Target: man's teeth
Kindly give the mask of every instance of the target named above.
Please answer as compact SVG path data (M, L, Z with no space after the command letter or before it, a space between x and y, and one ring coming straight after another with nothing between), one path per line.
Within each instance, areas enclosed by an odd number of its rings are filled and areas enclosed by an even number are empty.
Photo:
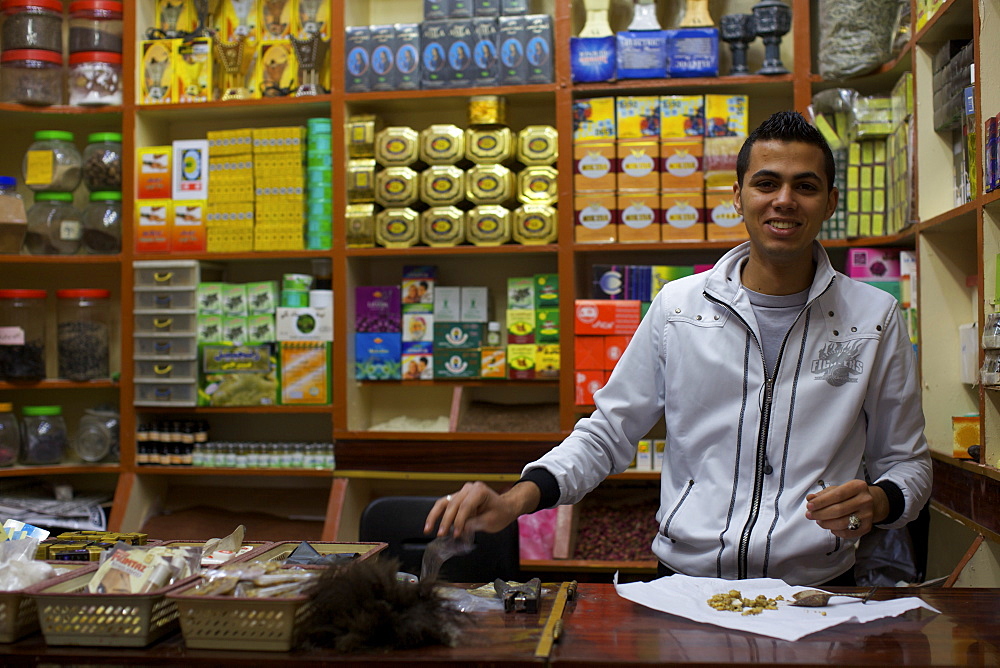
M790 229L796 226L796 223L792 222L776 221L770 221L769 224L773 227L777 229Z

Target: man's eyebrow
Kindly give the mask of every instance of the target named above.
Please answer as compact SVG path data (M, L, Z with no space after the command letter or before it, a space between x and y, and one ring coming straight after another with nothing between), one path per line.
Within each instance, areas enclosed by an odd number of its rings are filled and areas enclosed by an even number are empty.
M822 182L822 179L818 173L810 170L793 175L792 179L797 181L802 180L813 179ZM766 169L761 169L754 173L751 178L755 179L763 177L777 179L781 179L782 175L775 171Z

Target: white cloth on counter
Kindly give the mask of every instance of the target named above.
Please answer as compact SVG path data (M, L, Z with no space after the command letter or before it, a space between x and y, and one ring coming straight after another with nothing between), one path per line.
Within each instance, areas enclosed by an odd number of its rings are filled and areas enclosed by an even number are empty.
M735 630L792 641L824 629L845 623L862 623L882 618L895 616L912 609L925 608L936 613L940 612L917 597L862 603L858 598L834 595L825 607L800 607L790 605L796 592L815 588L789 585L781 580L765 578L732 581L715 578L694 577L678 574L660 578L654 581L619 584L617 573L613 579L617 593L624 598L650 608L692 620ZM743 615L739 612L719 611L709 606L707 602L711 597L734 589L741 592L742 597L753 599L760 594L772 599L780 595L786 600L778 602L777 610L766 610L756 615Z

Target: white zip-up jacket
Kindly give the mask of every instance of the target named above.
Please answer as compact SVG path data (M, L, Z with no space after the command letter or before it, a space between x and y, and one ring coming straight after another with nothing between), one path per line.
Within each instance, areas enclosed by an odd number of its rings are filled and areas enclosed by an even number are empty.
M807 303L783 340L772 378L767 377L754 311L740 279L742 265L750 253L746 243L725 254L712 270L670 282L659 293L604 388L595 394L595 413L579 422L564 442L524 469L546 468L559 483L559 504L576 503L608 475L626 471L636 452L636 444L665 416L666 442L653 553L667 567L688 575L737 579L768 576L797 584L819 584L845 572L853 565L856 542L843 541L805 516L807 495L864 475L862 457L871 482L890 481L901 490L905 503L903 514L885 527L894 528L913 520L930 495L931 471L914 354L896 301L888 293L835 272L822 245L814 243L816 270Z

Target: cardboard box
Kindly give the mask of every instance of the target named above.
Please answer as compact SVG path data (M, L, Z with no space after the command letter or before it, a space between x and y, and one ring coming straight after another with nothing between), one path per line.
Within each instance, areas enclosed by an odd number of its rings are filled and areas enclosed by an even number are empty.
M648 192L620 193L617 199L617 207L619 217L618 234L618 242L657 242L661 240L661 226L662 222L661 199L659 192Z
M137 188L136 197L141 200L150 199L170 199L172 195L172 162L173 146L154 146L137 148L136 153Z
M433 313L436 321L459 321L461 318L461 287L447 287L439 286L434 292L434 309Z
M218 343L223 341L223 321L221 315L198 315L196 321L196 339L198 343Z
M230 345L223 344L199 344L201 362L199 371L198 406L245 406L278 404L279 386L275 376L277 361L273 344L245 345Z
M222 285L222 314L227 317L246 317L248 314L246 286L243 284L231 284L227 283Z
M230 316L222 315L222 342L238 346L248 343L248 325L246 316Z
M615 193L591 193L574 196L574 209L575 213L574 228L575 241L581 243L608 243L618 241L618 222L617 199Z
M657 190L660 186L659 143L655 140L623 140L619 139L616 148L616 154L618 162L617 186L619 192L626 191L634 191L645 192Z
M558 343L560 338L560 315L558 309L537 309L534 311L536 320L535 329L535 337L536 343L542 344L553 343Z
M175 204L173 225L171 231L171 238L170 247L172 252L201 252L206 250L207 237L205 221L207 214L207 201L183 201Z
M424 20L420 25L420 40L422 57L421 64L421 88L432 89L445 88L447 83L448 38L447 34L448 22L441 20Z
M506 313L507 335L508 344L533 344L536 342L535 335L535 313L533 309L508 309Z
M480 18L473 19L473 25L472 86L495 86L499 83L500 61L498 54L498 26L496 18L486 18L486 14L477 14Z
M355 291L355 329L359 332L384 332L401 331L402 321L400 291L399 286L356 286Z
M401 300L403 313L414 312L432 313L434 301L434 288L437 270L435 266L405 266L403 271Z
M604 369L605 349L604 336L591 336L579 335L574 337L574 368L578 370L599 370Z
M434 348L432 344L424 342L405 342L402 349L402 379L407 380L426 380L434 378Z
M274 314L260 314L246 317L247 337L247 342L253 344L276 342L276 332Z
M482 323L460 322L434 322L433 343L435 351L478 349L482 346L483 340L484 328Z
M1 197L0 202L0 238L0 253L10 253L15 254L20 253L27 228L26 209L22 199L13 197Z
M653 464L653 447L651 439L640 439L637 444L636 465L636 469L640 471L648 471L652 470Z
M663 192L661 196L662 217L661 232L661 241L691 240L696 241L704 240L706 233L704 199L704 195L701 190L688 192Z
M396 89L396 69L393 64L396 51L396 30L394 25L378 25L370 27L371 33L371 46L372 90L379 91L390 91Z
M136 253L145 253L166 252L170 250L171 232L173 224L173 203L169 200L136 200L136 211L135 248Z
M660 141L660 187L665 190L678 190L689 191L702 189L704 184L704 176L702 162L704 147L702 139L672 139Z
M718 192L706 191L705 199L706 219L707 217L706 237L708 241L723 240L743 240L749 238L741 215L737 213L733 201L733 191L720 189Z
M213 97L213 67L212 42L210 38L196 38L190 41L185 41L178 45L175 60L175 69L177 101L182 103L203 102L211 101Z
M533 278L521 277L511 277L507 279L507 308L512 310L515 309L533 309L535 301L535 288Z
M331 308L311 307L278 307L275 312L277 340L282 341L333 341L333 317Z
M209 150L208 141L204 139L195 140L176 140L172 143L173 149L171 188L173 200L206 200L209 192Z
M215 282L202 282L197 285L196 291L197 311L199 315L222 315L224 307L223 292L223 283Z
M506 349L501 347L481 348L481 364L480 375L484 378L506 378L507 374L506 353Z
M536 346L533 342L529 344L509 344L507 347L507 357L508 375L509 379L526 380L533 380L535 377L535 360Z
M604 372L600 370L576 370L574 376L575 400L575 405L582 406L593 405L594 401L593 395L604 386Z
M345 63L344 84L346 92L368 92L372 90L372 76L371 61L372 39L370 26L348 26L345 31L344 45L345 51Z
M140 63L140 85L138 99L139 104L170 104L177 101L176 77L174 76L176 52L183 41L179 39L141 40L137 57Z
M527 16L500 16L498 20L498 42L501 55L499 84L503 86L514 85L523 85L528 83L528 62L525 56L525 48L527 41Z
M477 350L455 350L443 352L435 351L434 360L434 378L476 378L480 376L481 360L481 352Z
M395 24L397 49L395 63L396 77L396 90L419 90L421 73L420 60L420 27L418 23Z
M735 136L745 137L749 134L748 119L748 95L705 94L705 107L706 137Z
M660 139L680 139L696 137L703 137L705 133L705 104L703 95L662 95L660 99Z
M460 298L461 304L459 321L466 322L484 323L489 320L490 304L488 296L488 288L481 286L462 286L460 290Z
M631 336L604 336L603 363L602 368L609 371L614 369L618 361L621 357L631 339Z
M279 345L281 401L285 405L322 405L330 403L331 393L330 344L326 342L284 342Z
M535 357L535 379L555 379L559 377L560 367L560 348L558 344L544 344L536 346Z
M863 281L898 281L901 275L900 264L900 249L888 248L874 248L856 247L847 249L847 255L844 273L852 278Z
M245 284L247 296L247 309L248 315L264 315L268 314L273 315L278 305L279 296L278 281L260 281Z
M952 416L953 444L953 457L960 459L974 459L969 453L969 448L982 445L980 430L980 416L976 415Z
M355 379L360 380L401 380L401 335L397 333L355 333Z
M429 343L433 342L434 330L434 316L429 313L404 313L402 317L402 342L425 342Z
M640 322L640 302L635 300L576 300L575 309L574 334L579 335L625 335L630 336L634 333Z
M524 38L524 55L526 66L526 84L544 84L553 82L553 47L552 16L545 14L525 15Z
M464 17L460 19L453 18L447 22L447 54L445 72L445 86L451 88L461 88L474 86L476 82L476 71L473 60L473 51L476 39L473 30L473 22L470 17Z
M617 148L614 141L574 142L574 192L578 194L598 192L613 192L617 190L617 175L615 166L617 158Z

